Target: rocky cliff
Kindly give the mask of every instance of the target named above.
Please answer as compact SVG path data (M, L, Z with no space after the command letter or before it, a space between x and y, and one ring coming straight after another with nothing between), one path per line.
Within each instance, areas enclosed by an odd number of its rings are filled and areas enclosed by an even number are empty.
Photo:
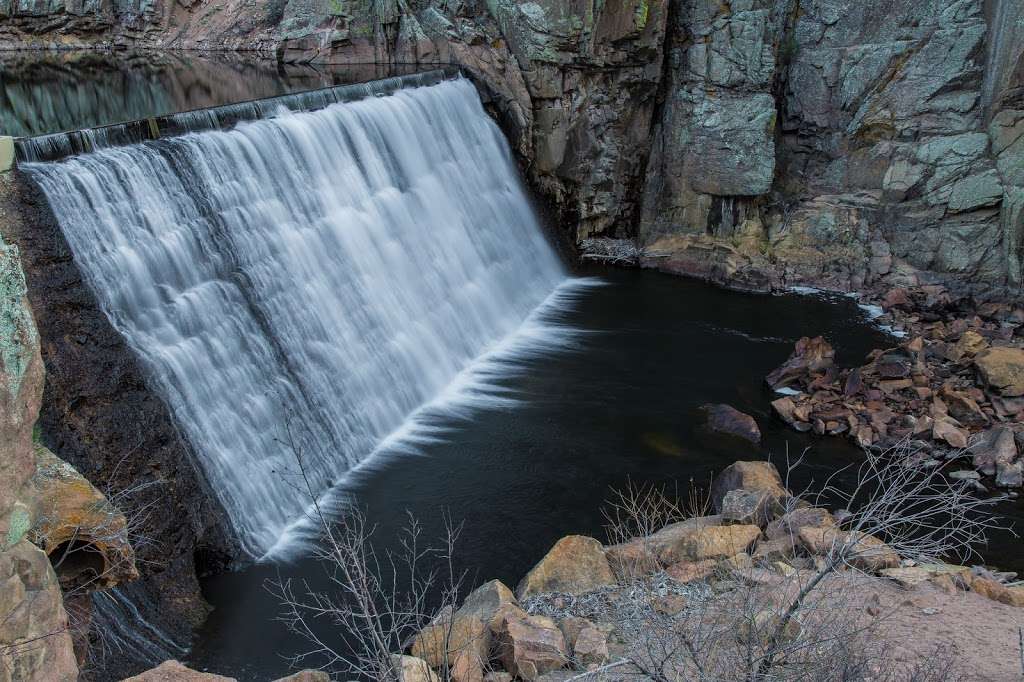
M101 0L85 2L0 2L0 45L123 44L154 47L242 48L276 52L284 62L460 64L476 80L512 140L531 181L578 239L599 235L637 238L661 267L760 289L810 281L847 289L954 278L993 287L1020 288L1024 207L1022 164L1024 10L1013 0L909 0L897 4L884 0L741 0L725 3L702 0L571 0L459 2L366 2L362 0L279 0L254 7L239 0Z

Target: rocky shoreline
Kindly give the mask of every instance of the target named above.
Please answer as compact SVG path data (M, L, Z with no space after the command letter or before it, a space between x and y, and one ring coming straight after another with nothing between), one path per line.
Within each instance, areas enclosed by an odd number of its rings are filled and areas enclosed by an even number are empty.
M994 487L1016 489L1023 486L1021 453L1024 441L1024 308L1009 302L976 303L967 297L955 297L942 287L924 287L913 289L893 288L881 299L882 321L907 339L888 348L875 349L861 367L841 368L835 365L833 349L823 337L800 339L790 359L766 377L767 385L784 395L771 402L775 414L797 431L850 437L859 447L885 449L905 441L908 466L938 467L950 462L953 478L986 478L974 484L980 493Z
M886 647L902 647L903 657L886 658L884 665L917 670L932 645L956 648L958 666L974 680L1016 679L1015 651L1003 652L998 648L1016 646L1016 631L998 632L1024 605L1024 586L1011 582L1015 576L993 572L981 566L915 562L873 536L851 529L849 515L834 514L792 496L774 465L759 460L732 464L715 479L710 499L716 513L676 521L650 534L607 545L586 536L567 536L558 541L513 590L496 579L477 587L456 608L448 607L409 640L406 651L393 657L395 675L402 682L481 682L656 679L645 659L651 629L672 623L678 629L698 610L708 631L722 637L723 622L733 638L766 637L759 629L778 622L778 604L792 589L813 583L815 576L826 575L829 599L853 599L837 602L863 627L879 627ZM982 641L990 647L967 652L945 640L944 619L946 613L974 613L974 631L957 635L971 646ZM813 631L818 611L810 610L782 629L793 642ZM135 682L163 681L156 670L131 679ZM174 678L229 682L230 678L197 675ZM754 604L753 610L734 622L726 615ZM303 680L327 680L307 671Z

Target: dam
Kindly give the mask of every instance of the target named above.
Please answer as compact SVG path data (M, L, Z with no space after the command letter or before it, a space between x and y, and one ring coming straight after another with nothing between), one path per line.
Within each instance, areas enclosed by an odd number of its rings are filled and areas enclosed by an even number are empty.
M483 110L474 85L452 74L433 72L170 116L160 120L21 140L16 144L21 167L43 191L80 268L107 317L136 354L188 440L243 549L254 557L261 557L331 484L370 454L419 407L435 398L478 357L512 334L567 276L522 191L506 141Z

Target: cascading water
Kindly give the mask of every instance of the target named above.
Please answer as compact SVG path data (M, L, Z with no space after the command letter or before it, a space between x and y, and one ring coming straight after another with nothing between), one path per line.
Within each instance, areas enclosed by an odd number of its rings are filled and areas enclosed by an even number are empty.
M275 118L242 123L228 131L212 131L98 151L57 162L22 164L46 194L77 261L107 315L142 360L187 437L245 548L257 557L270 548L310 503L294 466L299 455L315 495L372 452L420 406L441 394L475 359L514 333L566 276L523 194L504 137L484 112L472 83L457 79L303 113L282 112Z

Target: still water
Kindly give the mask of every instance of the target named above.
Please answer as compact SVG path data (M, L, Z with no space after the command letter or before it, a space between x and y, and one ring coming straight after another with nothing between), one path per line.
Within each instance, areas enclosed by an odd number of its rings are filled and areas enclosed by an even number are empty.
M406 72L411 69L384 65L325 66L279 65L276 61L232 53L128 52L84 51L0 51L0 134L17 137L32 136L106 125L195 109L350 83L356 83Z
M452 429L445 441L423 447L421 455L394 459L355 479L347 488L358 507L366 511L380 548L386 549L412 513L425 527L425 537L441 538L446 514L464 525L456 550L458 566L468 572L470 586L497 577L511 586L564 534L579 533L603 537L602 505L611 490L630 481L660 483L686 491L691 480L705 487L712 474L735 460L810 452L796 483L802 486L861 460L858 451L844 439L811 437L788 430L770 414L770 395L761 378L787 357L799 336L822 334L836 347L839 363L857 363L872 348L892 342L849 299L827 300L804 296L761 296L724 291L701 283L645 271L599 271L606 286L588 290L561 321L583 331L577 349L531 360L520 374L503 383L521 400L517 406L475 411L464 421L447 425ZM274 619L283 611L264 583L286 577L307 580L316 588L328 590L323 568L315 560L301 559L290 563L254 566L205 581L205 594L216 609L198 636L190 659L193 665L246 680L271 679L288 671L286 658L307 648ZM726 402L756 417L765 437L761 448L720 441L702 432L697 408L706 402ZM989 552L1001 553L998 542Z

